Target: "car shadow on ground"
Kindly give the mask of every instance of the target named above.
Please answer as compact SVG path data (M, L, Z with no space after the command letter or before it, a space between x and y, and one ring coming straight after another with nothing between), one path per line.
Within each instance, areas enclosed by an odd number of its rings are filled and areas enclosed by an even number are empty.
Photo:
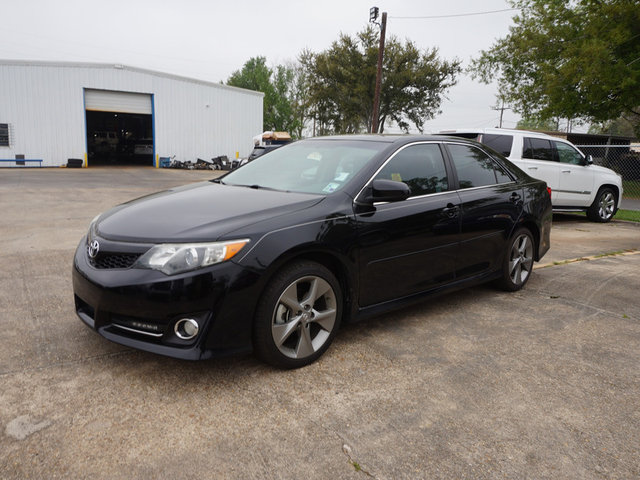
M588 221L585 215L580 213L553 213L553 223L582 223Z
M409 334L416 329L418 323L433 321L440 324L444 321L456 323L456 314L446 312L453 308L465 308L465 304L478 296L483 297L494 295L510 295L499 290L489 283L423 300L402 308L354 322L343 323L327 353L314 363L304 368L296 370L282 370L264 363L251 354L233 355L195 362L167 357L141 351L125 349L109 357L110 368L125 371L134 365L147 371L146 375L137 375L138 381L156 387L160 384L174 388L197 388L198 384L206 385L212 382L220 384L250 385L256 377L260 378L283 374L313 370L321 364L339 362L352 357L354 351L371 350L378 340L393 332L394 337Z

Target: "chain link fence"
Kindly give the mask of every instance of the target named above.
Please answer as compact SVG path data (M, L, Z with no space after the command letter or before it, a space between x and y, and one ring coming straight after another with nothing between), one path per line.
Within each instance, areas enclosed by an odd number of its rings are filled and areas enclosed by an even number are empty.
M595 164L609 168L621 175L623 182L623 195L621 209L614 218L640 222L640 143L636 143L629 145L575 145L586 155L591 155Z

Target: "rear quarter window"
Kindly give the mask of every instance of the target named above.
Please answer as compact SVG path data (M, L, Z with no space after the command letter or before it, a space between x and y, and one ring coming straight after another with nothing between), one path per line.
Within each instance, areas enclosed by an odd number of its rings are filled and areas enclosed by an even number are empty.
M443 135L454 137L469 139L476 141L478 141L480 135L476 133L465 133L449 132L443 131L445 132L439 132Z
M489 134L483 134L481 138L480 137L480 142L506 157L509 157L510 155L513 142L513 135Z

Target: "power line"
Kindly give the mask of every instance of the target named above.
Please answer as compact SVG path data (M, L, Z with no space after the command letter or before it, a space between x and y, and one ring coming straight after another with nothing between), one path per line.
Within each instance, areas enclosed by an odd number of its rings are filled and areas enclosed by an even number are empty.
M461 17L470 16L483 15L497 13L521 10L518 8L512 8L506 9L487 11L456 14L445 15L425 16L389 16L389 18L398 19L431 19L446 18Z

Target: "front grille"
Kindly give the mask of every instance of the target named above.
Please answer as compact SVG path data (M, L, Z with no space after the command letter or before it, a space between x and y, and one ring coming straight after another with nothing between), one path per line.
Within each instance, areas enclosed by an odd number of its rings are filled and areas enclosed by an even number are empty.
M94 268L103 269L122 269L131 267L140 256L140 254L118 253L100 253L95 259L89 258L89 262Z

